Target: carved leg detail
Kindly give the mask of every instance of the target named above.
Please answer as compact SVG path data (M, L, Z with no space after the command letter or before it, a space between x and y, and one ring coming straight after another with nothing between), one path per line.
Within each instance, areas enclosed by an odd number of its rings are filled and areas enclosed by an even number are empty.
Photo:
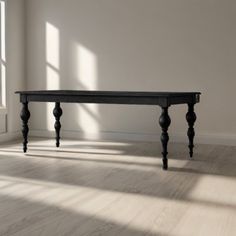
M188 123L188 127L189 126L187 134L189 139L189 152L191 159L193 156L194 140L195 133L194 128L194 124L197 118L195 113L194 110L194 104L188 104L188 111L186 115L186 119Z
M60 108L60 104L61 103L57 102L55 103L55 107L53 111L53 114L56 120L54 126L56 133L56 147L59 147L60 143L60 131L61 127L60 118L61 117L63 112L62 111L61 106Z
M23 143L23 148L24 154L27 150L28 136L29 129L28 125L28 121L30 117L30 113L28 109L28 102L22 103L23 105L22 110L20 116L22 120L23 123L22 124Z
M159 119L159 123L162 129L161 140L163 148L163 153L162 151L163 159L163 169L166 170L168 169L168 164L167 153L168 155L167 147L169 139L168 131L167 133L169 127L171 123L171 120L168 114L168 107L163 107L162 109L162 113Z

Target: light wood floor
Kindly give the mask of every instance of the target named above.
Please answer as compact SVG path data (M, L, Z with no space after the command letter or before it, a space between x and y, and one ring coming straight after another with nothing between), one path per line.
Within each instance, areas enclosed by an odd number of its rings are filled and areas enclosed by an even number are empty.
M195 150L194 160L188 160L188 150L186 144L169 144L169 170L166 172L161 169L160 144L156 143L93 142L61 140L61 148L56 150L54 140L47 140L35 139L29 143L29 151L26 155L22 153L20 143L5 145L0 145L0 236L10 235L19 236L59 236L63 235L94 236L106 236L110 235L129 236L152 236L156 235L165 236L236 236L236 147L205 145L198 145Z

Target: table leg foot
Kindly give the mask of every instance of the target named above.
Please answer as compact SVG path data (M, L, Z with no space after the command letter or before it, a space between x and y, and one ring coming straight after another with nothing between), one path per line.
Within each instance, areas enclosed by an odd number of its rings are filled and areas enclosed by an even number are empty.
M195 113L194 110L194 104L188 104L188 111L186 115L186 119L188 123L189 128L188 129L187 133L189 141L189 146L188 144L190 157L191 159L193 156L194 140L195 132L194 128L194 124L197 118Z
M54 126L56 134L56 138L55 136L56 142L56 147L59 147L60 145L60 131L61 127L60 118L61 117L63 112L62 111L61 106L60 108L60 104L61 103L57 102L55 103L55 107L53 111L53 114L56 120Z
M168 169L168 161L167 157L168 153L167 148L169 139L168 130L169 127L171 123L171 120L168 113L168 107L162 107L162 113L159 119L159 123L162 129L161 140L163 149L162 153L163 159L163 169L166 170Z
M22 127L23 143L23 150L25 154L27 151L28 135L29 129L28 125L28 121L30 117L30 113L28 109L28 102L25 102L21 104L23 105L20 116L22 121Z

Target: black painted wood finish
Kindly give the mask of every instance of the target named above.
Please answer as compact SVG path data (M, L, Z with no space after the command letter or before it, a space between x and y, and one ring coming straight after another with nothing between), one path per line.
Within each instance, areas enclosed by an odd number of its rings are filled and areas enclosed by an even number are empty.
M27 150L27 139L29 130L28 126L28 122L30 115L28 108L28 102L54 102L55 106L53 113L56 120L55 124L56 138L56 146L59 147L60 143L60 128L61 130L60 118L62 114L62 110L59 103L85 103L108 104L120 104L143 105L159 105L162 109L162 113L159 119L159 123L162 129L161 140L163 148L162 154L163 156L163 169L168 170L167 148L169 139L168 128L170 126L171 120L168 113L168 110L171 105L184 104L188 104L189 109L186 117L189 127L188 131L190 155L192 158L194 145L193 141L195 133L193 128L196 120L196 115L194 111L194 105L200 101L200 92L153 92L109 91L92 91L70 90L43 90L39 91L18 91L15 93L20 94L20 101L23 105L21 116L23 127L22 131L24 140L23 143L23 149L25 153Z
M168 155L167 147L169 139L168 130L168 129L171 123L171 120L168 113L168 107L163 107L162 109L162 113L159 119L159 123L162 129L161 140L163 148L162 154L163 158L163 169L166 170L168 169L168 164L167 153Z
M30 113L28 109L28 102L25 102L21 104L23 105L20 116L22 120L22 126L23 142L23 148L24 154L27 150L28 136L29 129L28 125L28 121L30 117Z
M195 132L194 128L194 124L197 118L197 117L194 111L194 104L188 104L188 111L186 115L186 119L188 123L189 126L187 134L189 139L189 150L190 158L194 157L193 156L194 140Z
M60 104L61 103L57 102L55 103L55 107L53 111L53 114L56 120L54 126L56 134L56 147L59 147L60 143L60 131L61 127L60 118L61 117L63 112L62 111L61 106L60 108Z

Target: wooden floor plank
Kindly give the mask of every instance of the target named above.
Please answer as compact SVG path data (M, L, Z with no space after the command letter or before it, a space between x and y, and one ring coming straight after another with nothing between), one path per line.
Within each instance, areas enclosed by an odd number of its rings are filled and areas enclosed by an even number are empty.
M160 236L200 236L204 235L229 236L236 234L236 173L235 169L236 159L236 147L211 145L196 145L194 160L188 160L188 149L186 144L170 144L169 171L162 171L162 165L160 145L156 143L128 142L108 142L63 140L60 149L54 148L54 140L33 139L29 145L29 150L27 154L22 154L21 143L9 143L0 146L0 235L19 236L37 236L41 235L50 236L72 235L87 236L108 235L137 236Z

